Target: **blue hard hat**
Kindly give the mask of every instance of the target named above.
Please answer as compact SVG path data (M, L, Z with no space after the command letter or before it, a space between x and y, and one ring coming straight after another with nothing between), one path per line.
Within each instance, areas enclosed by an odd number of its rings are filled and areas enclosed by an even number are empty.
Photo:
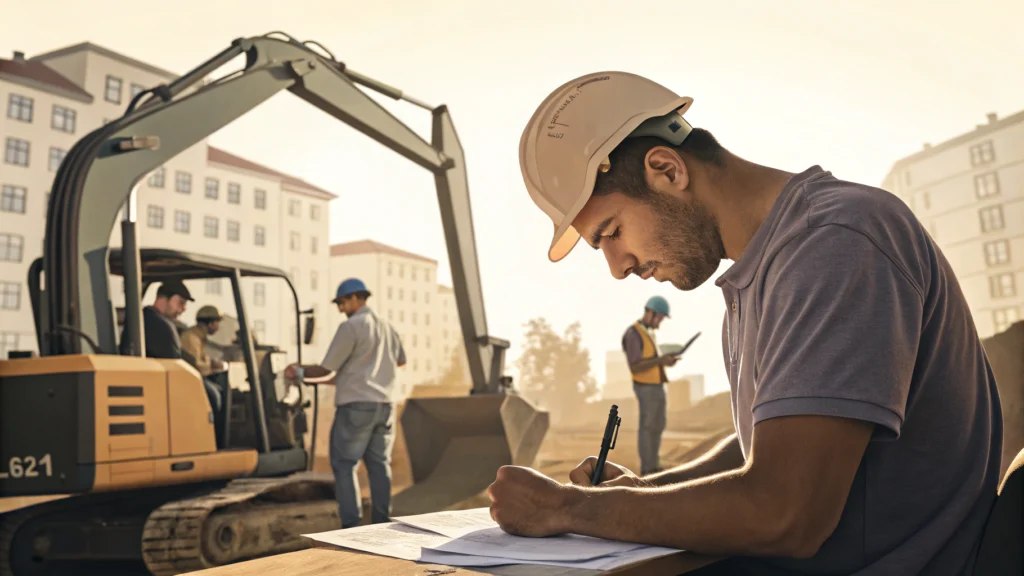
M363 292L368 296L371 294L367 289L364 283L359 278L349 278L340 283L337 289L335 301L337 301L352 294Z
M645 309L651 310L656 313L669 317L669 305L666 299L660 296L653 296L646 302Z

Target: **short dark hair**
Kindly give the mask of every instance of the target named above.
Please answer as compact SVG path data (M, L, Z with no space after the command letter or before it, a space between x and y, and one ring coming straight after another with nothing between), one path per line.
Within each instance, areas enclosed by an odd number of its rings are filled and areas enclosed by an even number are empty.
M694 128L681 145L676 147L656 137L643 137L627 139L614 149L609 156L611 168L607 173L598 172L593 195L606 195L617 191L630 196L641 196L648 188L645 177L644 162L647 153L655 146L667 146L700 162L719 167L723 167L726 150L709 131L701 128Z

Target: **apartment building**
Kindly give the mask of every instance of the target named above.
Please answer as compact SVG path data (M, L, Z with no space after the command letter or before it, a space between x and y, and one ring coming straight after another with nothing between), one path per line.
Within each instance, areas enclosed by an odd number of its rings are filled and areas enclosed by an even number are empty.
M414 386L438 380L448 368L456 346L462 346L457 310L452 289L436 284L437 260L370 240L363 240L332 245L330 249L330 282L333 291L345 278L359 277L373 294L369 304L375 312L388 320L400 334L406 351L407 366L399 372L399 382L403 397L408 395ZM345 317L335 309L329 328L328 340Z
M1002 119L992 114L972 131L935 145L926 144L922 150L896 162L884 180L882 187L901 198L923 223L950 263L969 304L980 336L984 338L1000 332L1024 316L1024 111Z
M6 109L0 120L0 137L5 151L0 167L0 358L10 349L37 349L25 282L29 264L41 255L48 194L57 168L73 142L120 115L134 96L145 89L174 80L177 75L87 42L29 58L17 52L11 60L0 59L0 98ZM330 298L331 289L325 276L328 268L328 204L335 195L314 185L214 147L204 140L173 158L139 183L136 206L139 246L168 248L277 267L286 272L298 293L301 308L319 311ZM297 336L294 319L295 305L284 279L243 279L242 289L257 340L281 346L294 356ZM213 304L234 316L235 306L228 281L189 282L195 301L181 320L191 325L198 307ZM309 354L321 356L325 331L322 317ZM111 286L113 302L123 304L123 284L115 277ZM111 245L120 246L120 227L113 226ZM151 288L144 301L151 302L156 292Z

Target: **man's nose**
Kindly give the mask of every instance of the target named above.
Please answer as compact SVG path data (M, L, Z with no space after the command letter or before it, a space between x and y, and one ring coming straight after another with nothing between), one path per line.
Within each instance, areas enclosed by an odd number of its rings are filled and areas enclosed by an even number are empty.
M602 246L602 250L606 258L611 273L614 278L620 280L624 279L630 275L637 263L637 259L627 251L622 249L612 243L611 245Z

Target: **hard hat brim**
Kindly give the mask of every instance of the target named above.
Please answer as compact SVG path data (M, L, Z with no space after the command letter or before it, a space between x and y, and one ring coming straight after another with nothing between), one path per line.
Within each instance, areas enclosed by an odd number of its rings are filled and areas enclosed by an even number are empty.
M636 115L626 122L594 151L588 163L585 180L577 200L570 209L555 226L555 232L549 250L548 257L551 262L558 262L567 256L577 244L581 234L571 225L582 210L592 195L596 180L599 166L619 144L620 144L641 124L648 119L676 111L683 116L694 100L690 97L680 97L665 106Z

